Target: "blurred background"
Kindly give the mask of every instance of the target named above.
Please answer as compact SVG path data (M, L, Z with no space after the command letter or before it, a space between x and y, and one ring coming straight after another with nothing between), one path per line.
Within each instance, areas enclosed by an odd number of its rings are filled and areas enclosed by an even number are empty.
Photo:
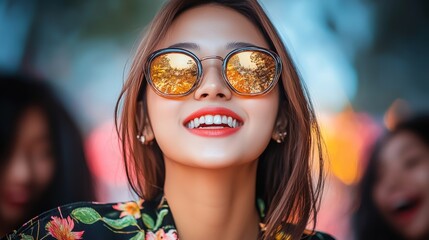
M329 174L317 228L330 233L339 239L348 239L355 187L365 167L368 150L381 133L412 113L429 110L429 2L424 0L407 1L403 0L326 0L322 1L300 0L260 0L281 34L296 63L310 94L320 120L330 159ZM96 180L97 197L99 201L118 201L127 200L134 197L129 191L124 173L113 124L114 108L130 63L133 49L144 29L164 1L130 0L126 1L112 0L1 0L0 5L0 70L8 72L23 72L46 79L53 86L85 136L85 149L90 169Z

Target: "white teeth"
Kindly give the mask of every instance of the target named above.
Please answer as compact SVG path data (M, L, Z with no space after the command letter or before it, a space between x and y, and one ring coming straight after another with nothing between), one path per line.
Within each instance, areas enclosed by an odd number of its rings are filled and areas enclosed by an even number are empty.
M232 117L228 117L227 119L227 123L231 128L232 126L232 121L233 121Z
M222 123L221 118L221 116L219 115L215 115L213 119L213 123L216 124L221 124Z
M199 128L202 124L209 125L218 125L227 124L230 128L235 128L241 125L240 124L236 119L223 115L206 115L198 118L194 118L194 119L189 121L186 125L186 127L191 129L195 128Z
M212 125L213 123L213 116L211 115L206 115L205 118L205 124L208 125Z
M195 129L196 128L200 125L199 120L199 118L196 118L193 120L194 124Z

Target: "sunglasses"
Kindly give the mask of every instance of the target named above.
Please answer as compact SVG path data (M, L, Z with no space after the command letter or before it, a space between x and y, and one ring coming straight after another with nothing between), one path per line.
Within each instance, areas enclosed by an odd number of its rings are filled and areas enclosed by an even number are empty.
M146 77L147 81L159 95L166 97L179 97L188 95L192 92L200 85L203 74L202 62L209 59L217 59L222 61L222 74L223 78L231 90L240 95L249 96L253 96L265 94L269 92L277 82L280 76L282 66L280 58L277 54L272 51L262 48L250 46L232 50L223 58L219 56L211 56L199 58L193 53L187 50L179 48L167 48L156 51L150 55L146 63Z

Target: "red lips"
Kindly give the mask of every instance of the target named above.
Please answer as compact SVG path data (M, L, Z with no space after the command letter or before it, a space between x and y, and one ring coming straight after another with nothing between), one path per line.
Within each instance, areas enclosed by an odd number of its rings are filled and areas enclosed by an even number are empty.
M29 193L28 189L20 188L22 189L18 189L8 190L10 189L5 190L4 194L2 194L3 202L7 204L9 207L16 208L21 208L28 204L29 200Z
M207 115L226 115L238 120L239 122L243 122L243 121L239 115L238 115L234 112L226 108L220 107L207 107L209 108L204 108L194 112L185 119L183 123L184 125L190 121L196 118Z
M240 130L243 120L239 115L232 111L226 108L220 107L207 107L194 112L191 114L184 120L183 125L186 126L188 122L196 118L201 118L199 117L209 115L216 116L214 115L226 116L230 117L234 119L241 124L240 126L231 128L232 127L218 126L220 125L207 126L203 128L187 128L187 130L196 135L204 137L225 137L235 133Z

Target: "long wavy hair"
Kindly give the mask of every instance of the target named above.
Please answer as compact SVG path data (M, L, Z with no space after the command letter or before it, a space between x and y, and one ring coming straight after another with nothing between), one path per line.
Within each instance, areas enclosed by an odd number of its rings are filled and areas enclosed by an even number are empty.
M354 233L356 240L376 240L380 239L399 240L404 240L398 233L397 231L390 226L382 216L375 204L373 197L374 186L377 180L377 171L379 163L380 153L390 139L402 132L408 132L413 134L429 148L429 114L422 114L400 123L390 132L381 137L373 148L366 170L359 185L359 196L357 204L357 209L353 216L353 221Z
M140 197L150 200L162 192L165 176L165 168L162 153L156 141L150 145L143 145L137 141L136 136L142 128L141 123L136 123L136 115L139 107L143 107L143 115L147 114L146 95L147 86L144 66L148 56L154 50L157 43L164 37L167 30L174 20L183 12L191 8L205 4L217 4L233 9L246 17L258 27L268 43L271 49L279 55L284 65L279 83L280 97L278 116L288 119L286 129L288 137L281 145L272 140L259 158L256 189L258 196L262 196L268 207L265 222L267 227L265 232L264 239L271 239L280 228L291 235L292 239L300 239L308 223L313 221L313 230L316 223L317 212L324 180L322 143L319 130L314 111L305 88L287 50L282 42L278 33L261 6L256 0L173 0L166 3L150 24L136 51L129 73L116 106L116 122L118 133L122 142L123 153L127 174L131 187ZM143 102L143 106L138 105L139 100ZM312 168L312 159L316 161ZM316 173L312 175L314 169Z

